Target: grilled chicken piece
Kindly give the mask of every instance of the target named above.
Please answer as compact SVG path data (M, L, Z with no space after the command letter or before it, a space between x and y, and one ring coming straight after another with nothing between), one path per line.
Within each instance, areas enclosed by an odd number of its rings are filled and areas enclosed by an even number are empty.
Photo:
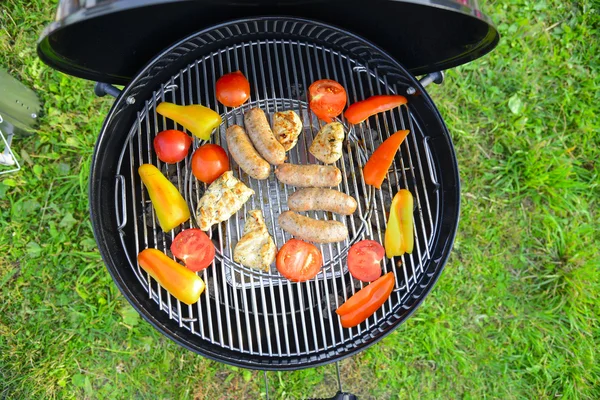
M286 151L288 151L296 145L303 126L300 118L297 113L291 110L280 112L275 112L273 119L273 131L277 140L279 141Z
M237 212L250 197L254 194L253 190L249 188L243 183L233 176L232 171L226 171L210 185L200 200L198 204L196 216L201 230L207 231L215 224L219 223L228 219Z
M331 164L337 161L342 155L342 143L344 139L344 129L342 124L338 122L332 122L322 127L313 141L309 149L310 153L314 155L319 160L327 164Z
M248 216L245 223L243 235L235 247L233 256L235 261L245 266L256 269L267 271L275 259L277 249L272 238L269 233L265 224L261 210L253 210L248 212Z

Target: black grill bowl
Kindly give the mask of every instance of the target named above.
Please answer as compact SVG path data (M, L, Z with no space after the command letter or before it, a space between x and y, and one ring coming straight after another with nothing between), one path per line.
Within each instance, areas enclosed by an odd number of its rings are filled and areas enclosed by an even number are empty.
M90 210L94 233L104 261L117 286L136 310L155 328L179 344L208 358L242 367L269 370L288 370L319 366L355 354L382 339L411 315L426 297L440 275L452 247L458 223L460 187L456 159L450 136L436 107L415 78L378 47L346 31L314 21L283 17L269 17L227 22L193 35L165 50L148 64L121 93L106 119L95 148L90 179ZM306 108L306 90L312 81L323 78L335 79L347 88L350 104L374 94L406 94L408 87L417 89L404 107L370 118L367 122L350 128L345 146L347 154L339 163L346 178L340 187L359 199L359 216L344 218L352 236L344 243L322 248L326 261L323 272L307 283L291 283L281 278L275 269L269 273L253 272L231 261L230 253L250 204L211 233L218 252L215 264L199 274L208 285L198 304L187 306L179 303L137 266L137 252L153 246L166 252L177 231L164 234L158 227L136 169L142 163L154 163L167 174L194 207L204 188L189 174L189 158L175 166L162 165L153 153L151 142L157 131L177 127L156 114L153 108L162 101L207 105L224 115L224 124L213 136L213 141L226 147L221 137L227 125L238 121L244 110L255 104L268 112L291 108L296 109L305 121L305 141L290 157L293 162L315 162L305 151L319 124ZM386 304L364 323L353 329L342 329L334 310L363 284L350 278L344 263L348 245L367 237L382 242L387 208L395 191L407 187L415 196L415 252L386 262L383 271L395 271L396 289ZM359 168L377 145L394 131L405 128L412 130L395 160L388 178L379 192L365 187ZM253 103L238 110L226 109L214 99L214 83L221 74L241 69L251 82ZM252 206L262 208L267 220L280 212L288 191L272 179L258 183L243 175L232 160L233 172L256 190L266 190L270 200L255 195ZM269 227L279 244L288 238L272 223ZM182 228L194 226L193 219ZM332 218L320 213L318 218Z

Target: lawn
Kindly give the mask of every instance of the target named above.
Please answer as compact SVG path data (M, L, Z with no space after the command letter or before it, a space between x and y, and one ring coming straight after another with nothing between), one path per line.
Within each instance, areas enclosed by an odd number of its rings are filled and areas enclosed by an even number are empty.
M407 398L600 399L600 361L596 350L600 345L600 213L600 10L594 1L523 0L487 1L482 6L499 27L503 38L493 54L447 72L446 83L429 89L450 129L458 154L462 185L461 220L454 250L435 289L412 318L376 346L340 363L345 389L368 399ZM186 399L261 398L265 390L262 372L234 368L208 360L186 351L161 335L135 313L113 283L96 248L88 215L87 183L94 142L112 100L95 98L91 82L66 76L45 66L36 56L35 43L43 27L52 20L56 2L51 0L5 1L0 6L0 66L37 92L45 106L36 135L15 140L14 147L24 169L0 180L0 399L102 398ZM330 397L336 390L334 366L267 374L271 398Z

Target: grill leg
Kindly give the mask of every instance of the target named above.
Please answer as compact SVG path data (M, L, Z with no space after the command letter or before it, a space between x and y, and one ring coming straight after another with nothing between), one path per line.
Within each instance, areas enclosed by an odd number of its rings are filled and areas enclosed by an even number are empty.
M344 393L342 389L342 384L340 371L339 362L336 361L335 366L336 364L336 371L338 383L338 391L333 397L326 399L311 399L314 400L357 400L356 396L350 393Z
M341 376L340 371L339 361L336 361L335 366L336 366L336 370L338 383L338 389L339 393L343 393L342 386Z
M268 380L267 376L267 372L265 371L263 371L264 373L265 386L266 400L269 400Z

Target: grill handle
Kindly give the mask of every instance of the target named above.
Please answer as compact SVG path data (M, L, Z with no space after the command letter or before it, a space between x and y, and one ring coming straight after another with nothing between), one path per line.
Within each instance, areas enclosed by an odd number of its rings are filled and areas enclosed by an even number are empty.
M437 71L439 72L434 72L427 75L421 79L419 81L423 88L427 87L429 84L433 83L438 84L442 84L445 78L445 75L443 71ZM414 95L417 91L413 86L408 87L406 93L409 95Z
M95 86L94 87L94 93L99 97L103 97L107 95L107 94L115 98L117 98L121 92L121 90L110 84L101 82L96 82Z
M125 179L123 175L116 175L115 190L115 204L119 204L118 198L119 200L118 192L120 187L121 216L116 212L116 217L119 231L122 231L127 224L127 211L126 206L127 208L125 189Z
M425 87L432 83L439 84L437 85L442 84L445 78L444 72L442 71L437 71L439 72L434 72L427 75L419 81L423 87Z

